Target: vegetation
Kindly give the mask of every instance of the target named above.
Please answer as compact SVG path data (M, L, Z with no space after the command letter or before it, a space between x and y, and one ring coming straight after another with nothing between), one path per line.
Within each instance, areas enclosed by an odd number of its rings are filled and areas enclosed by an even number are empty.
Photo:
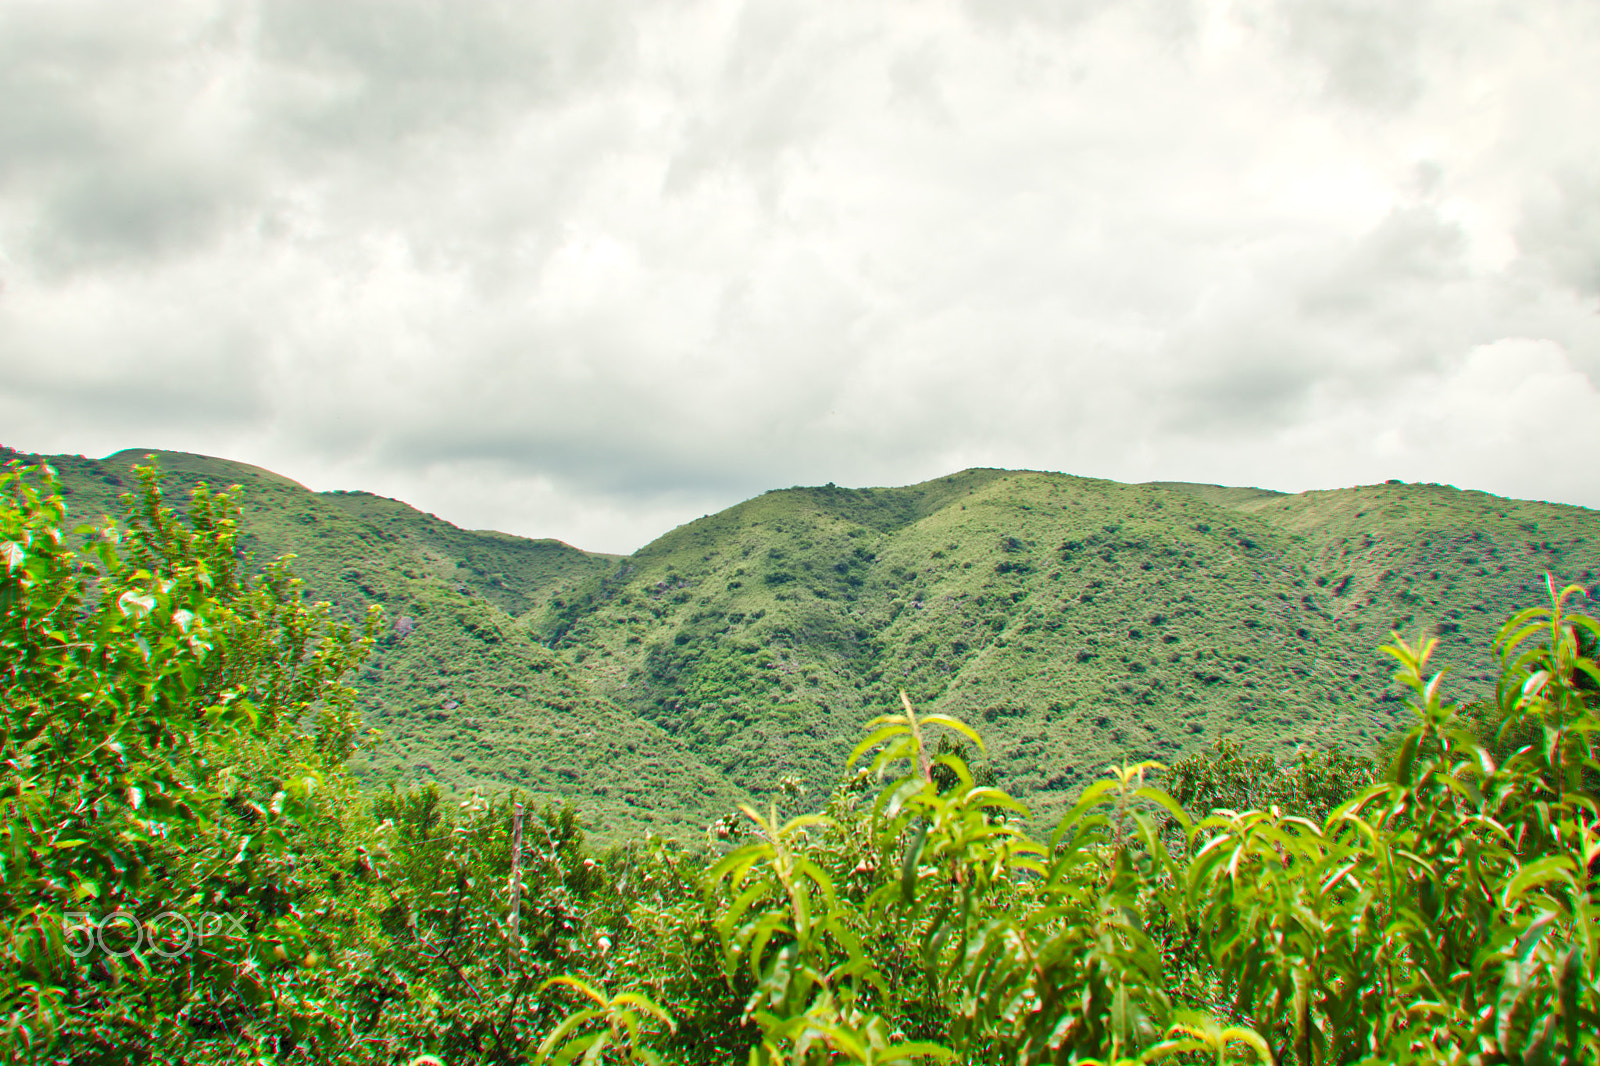
M1126 761L1088 786L1045 836L1033 834L1028 808L1002 786L978 781L961 752L985 750L977 731L953 716L919 713L906 693L841 760L854 768L817 813L803 813L806 780L786 777L766 805L714 824L703 850L654 839L593 855L572 809L537 810L523 839L520 908L511 899L513 797L449 802L436 786L365 793L344 766L358 735L348 678L380 628L342 623L326 604L307 604L282 564L251 578L237 560L237 514L230 499L199 489L179 517L146 472L123 525L92 529L77 549L49 475L0 475L0 668L6 672L0 856L0 1040L6 1060L41 1062L914 1062L1395 1061L1600 1062L1600 979L1594 878L1600 869L1594 619L1572 611L1583 590L1547 584L1547 605L1518 612L1498 631L1492 700L1468 708L1446 698L1435 636L1386 646L1411 721L1378 774L1358 758L1305 752L1281 762L1222 744L1174 767Z
M330 602L330 616L359 624L373 605L383 607L383 621L358 677L355 707L368 727L351 768L369 785L438 783L453 804L479 791L500 793L514 787L557 805L581 800L593 830L616 841L655 832L690 838L703 832L708 809L731 810L736 794L696 753L596 692L583 667L542 645L538 626L588 578L612 572L617 558L578 551L561 543L463 531L392 500L361 493L313 493L292 481L246 465L177 453L155 455L177 509L198 485L242 487L233 496L243 511L237 546L264 560L292 554L304 599ZM56 456L64 502L87 518L122 513L119 495L138 484L128 465L144 453L125 453L102 462Z
M1173 483L1132 486L1055 474L974 470L899 489L798 488L772 492L674 530L624 560L562 545L461 530L399 503L362 493L316 493L255 467L178 453L159 454L171 488L241 483L247 524L240 543L265 559L292 552L307 593L353 623L374 603L385 608L385 626L354 685L369 728L351 767L369 785L439 785L450 802L516 787L540 802L580 804L593 837L616 844L651 833L692 841L744 796L768 797L786 775L824 796L864 725L906 690L916 704L980 726L996 781L1031 808L1030 831L1047 834L1109 762L1180 759L1225 740L1285 762L1333 745L1361 752L1406 722L1405 693L1374 648L1391 630L1435 636L1448 698L1470 702L1490 696L1499 669L1490 650L1498 622L1541 593L1537 576L1550 571L1559 584L1600 585L1600 517L1580 508L1508 500L1442 486L1390 484L1298 495ZM75 514L114 514L134 452L99 460L52 456Z

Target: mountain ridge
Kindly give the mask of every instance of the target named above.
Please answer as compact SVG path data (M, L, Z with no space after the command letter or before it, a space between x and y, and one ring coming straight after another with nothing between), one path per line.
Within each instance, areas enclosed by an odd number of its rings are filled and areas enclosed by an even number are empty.
M512 788L585 807L602 838L656 831L689 836L739 799L767 794L786 776L825 792L867 718L895 708L902 688L924 709L954 714L981 729L997 775L1046 820L1110 762L1125 758L1174 758L1223 736L1286 752L1301 744L1366 746L1395 726L1403 709L1377 647L1394 629L1437 636L1451 692L1479 696L1494 667L1488 648L1498 623L1542 594L1543 572L1592 587L1600 564L1600 514L1571 505L1512 500L1448 486L1387 484L1301 493L1178 482L1130 484L1049 472L973 468L905 487L776 489L682 525L626 556L584 552L563 542L460 529L398 501L361 492L314 493L289 479L230 460L158 452L174 500L201 479L242 484L248 544L259 559L292 550L310 591L351 615L381 602L390 625L358 683L366 717L378 730L356 767L375 783L439 782L458 790ZM75 509L109 506L133 481L117 465L150 453L125 450L103 460L51 456Z

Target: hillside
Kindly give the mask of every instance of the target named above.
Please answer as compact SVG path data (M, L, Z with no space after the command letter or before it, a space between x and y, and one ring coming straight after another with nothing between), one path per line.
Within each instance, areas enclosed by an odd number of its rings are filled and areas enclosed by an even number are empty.
M559 543L464 531L394 501L359 493L316 493L262 470L201 457L162 454L174 491L199 478L242 485L256 557L292 551L312 593L352 612L381 601L392 627L361 682L369 720L383 732L360 767L372 780L438 780L461 788L515 785L542 795L580 799L603 837L642 829L688 833L744 795L765 796L785 774L825 791L864 720L892 706L901 687L923 708L956 714L981 729L999 780L1047 820L1111 760L1173 757L1223 735L1282 749L1339 742L1362 748L1394 726L1400 707L1378 648L1393 628L1439 634L1451 692L1469 698L1485 688L1493 632L1509 613L1543 595L1543 573L1592 585L1600 565L1600 515L1583 508L1509 500L1442 486L1391 484L1295 495L1185 483L1125 484L1046 473L974 469L906 488L777 490L673 530L628 558L589 554ZM134 451L100 461L53 456L80 516L111 508Z
M397 501L362 493L315 493L291 480L246 464L181 453L157 452L168 502L181 505L196 482L243 488L245 542L258 562L291 553L311 598L331 601L348 617L360 617L370 602L383 605L388 627L358 681L366 722L377 730L352 764L369 782L413 785L434 780L453 790L501 791L509 785L552 801L579 801L592 828L603 839L659 834L694 835L703 832L706 804L723 809L737 801L732 787L681 743L590 688L566 657L553 653L530 635L530 623L593 575L611 573L617 557L580 551L561 542L463 530ZM71 515L83 523L123 512L118 497L137 485L128 468L152 453L132 449L98 461L77 456L44 456L58 471ZM8 450L0 460L38 461Z
M1282 749L1336 742L1362 748L1391 729L1401 708L1377 647L1393 629L1439 633L1453 692L1464 697L1483 691L1494 630L1513 609L1537 601L1546 569L1562 580L1593 581L1600 564L1600 515L1578 508L1512 501L1435 486L1387 485L1295 496L1177 484L1127 485L1055 474L974 470L903 489L796 489L774 492L675 530L635 555L601 597L563 628L555 646L589 667L599 689L686 741L739 785L758 791L786 772L822 784L864 719L892 705L900 687L924 708L955 714L982 729L999 779L1047 819L1108 763L1126 757L1171 758L1222 735Z

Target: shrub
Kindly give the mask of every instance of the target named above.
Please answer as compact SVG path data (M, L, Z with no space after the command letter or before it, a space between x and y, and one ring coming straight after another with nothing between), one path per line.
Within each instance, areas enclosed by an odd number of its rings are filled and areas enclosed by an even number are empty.
M1028 811L967 761L982 741L966 724L912 707L874 721L849 762L862 764L816 813L784 814L802 790L791 780L767 809L712 823L710 858L652 838L597 858L586 851L576 810L547 807L512 835L517 796L448 800L436 789L362 796L343 768L359 733L348 676L376 632L335 624L326 605L305 605L284 562L251 578L236 555L234 501L199 489L182 520L163 504L153 471L144 471L124 527L91 530L82 550L71 546L49 472L0 474L0 667L5 673L0 839L0 1048L14 1061L590 1062L1023 1063L1196 1061L1595 1063L1600 1052L1594 877L1600 867L1595 649L1600 623L1568 611L1576 586L1511 619L1499 634L1500 678L1493 700L1463 708L1442 700L1432 639L1386 646L1415 723L1373 764L1335 751L1302 753L1285 764L1225 742L1168 770L1151 761L1122 765L1088 786L1045 841L1023 831ZM748 690L753 651L663 665L698 695ZM224 922L198 945L177 935L193 908Z

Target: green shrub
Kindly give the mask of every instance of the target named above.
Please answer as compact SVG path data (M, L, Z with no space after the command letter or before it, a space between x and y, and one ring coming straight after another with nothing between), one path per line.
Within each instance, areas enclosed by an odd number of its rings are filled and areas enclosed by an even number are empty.
M967 763L982 741L965 723L913 709L874 720L822 811L796 814L802 777L785 777L770 807L711 824L706 855L657 838L591 855L576 810L549 806L527 818L513 897L513 796L449 798L437 788L362 794L344 767L361 729L347 678L372 640L302 599L285 563L250 578L237 557L233 501L199 490L180 521L147 470L124 527L94 530L74 549L49 474L0 474L0 668L6 676L0 822L0 1047L11 1062L365 1062L1025 1063L1197 1061L1595 1063L1600 1053L1595 876L1600 859L1594 620L1568 611L1578 586L1510 619L1495 642L1501 666L1494 700L1461 707L1443 699L1432 639L1386 646L1413 722L1374 765L1330 749L1279 760L1226 742L1176 765L1125 763L1086 788L1044 840L1029 835L1027 808ZM758 648L676 659L661 647L660 670L708 708L761 686ZM200 910L220 923L197 944L180 926Z

